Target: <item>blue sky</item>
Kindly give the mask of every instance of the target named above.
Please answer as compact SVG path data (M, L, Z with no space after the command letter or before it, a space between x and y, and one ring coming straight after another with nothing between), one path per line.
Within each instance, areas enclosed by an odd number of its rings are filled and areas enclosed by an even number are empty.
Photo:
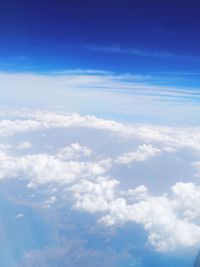
M5 249L0 252L0 267L47 267L70 266L99 267L126 267L192 266L200 246L200 128L199 82L200 68L200 50L199 17L200 3L196 1L151 1L147 0L103 1L80 0L66 1L42 1L8 0L0 2L0 208L0 245Z
M198 1L181 1L116 1L92 1L58 1L55 5L55 1L29 1L29 4L25 1L7 1L1 3L1 14L0 18L1 28L1 68L16 69L15 63L18 68L39 70L79 68L94 69L103 69L120 72L129 72L171 76L178 73L182 76L198 76L200 56L199 43L199 5Z

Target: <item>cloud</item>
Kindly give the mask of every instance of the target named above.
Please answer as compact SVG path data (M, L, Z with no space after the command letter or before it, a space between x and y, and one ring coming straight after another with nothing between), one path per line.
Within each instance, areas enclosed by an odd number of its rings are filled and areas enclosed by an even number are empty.
M131 55L134 56L146 57L163 58L161 59L168 58L179 58L190 60L199 60L199 57L194 57L193 55L181 54L175 54L168 51L148 50L143 49L139 49L132 47L125 47L118 45L106 45L90 44L86 44L88 45L83 45L83 48L93 51L110 53L125 54Z
M126 153L121 156L120 156L116 159L116 163L121 164L130 164L132 163L144 161L156 156L158 154L162 151L161 150L153 147L153 146L149 144L149 145L144 144L144 145L139 146L137 150L134 152L132 152Z
M94 44L92 45L84 45L83 47L86 49L93 51L107 52L122 54L126 54L134 56L151 57L164 58L177 57L177 55L175 55L169 52L151 51L143 50L135 48L131 48L123 47L119 45L105 46Z
M78 143L74 143L69 146L64 148L63 148L58 152L57 157L58 158L62 160L77 159L82 157L86 157L91 156L92 152L91 149L88 148L84 146L82 146Z
M147 196L148 190L144 185L141 185L133 189L127 189L129 190L125 193L124 194L128 197L132 199L132 198L137 199L143 199Z
M180 183L176 183L172 188L172 191L174 195L175 199L174 203L173 204L178 211L181 216L188 220L195 220L200 223L200 213L199 209L200 201L200 186L198 186L192 183L188 183L178 182Z
M156 142L158 144L162 145L164 150L169 152L177 148L191 148L196 150L200 150L200 131L199 127L170 127L147 124L126 124L111 120L106 120L89 115L83 116L77 113L68 114L59 112L44 112L38 111L32 112L17 112L18 119L6 119L0 121L0 136L5 137L28 132L32 132L40 130L58 129L77 128L86 128L106 131L110 134L114 134L125 138L142 140L146 143ZM147 145L147 149L151 149Z
M56 155L40 154L27 155L22 157L18 157L6 154L5 152L0 152L0 180L3 179L9 178L11 179L20 177L28 181L28 187L33 187L44 184L53 183L63 184L67 184L79 179L86 177L90 177L97 176L102 174L109 168L111 163L109 159L96 162L72 161L66 161L59 159L60 154Z
M50 196L52 197L48 197L50 198L48 199L47 200L43 202L43 205L42 203L43 208L50 208L52 204L54 204L57 200L58 199L54 196Z
M23 181L28 186L27 193L30 189L36 194L39 189L46 187L46 193L40 200L40 208L49 209L53 206L56 207L57 203L65 207L70 205L73 210L93 214L99 223L107 228L120 227L128 223L141 225L147 233L148 242L155 250L165 252L180 248L197 247L200 239L200 215L199 211L200 199L200 186L191 182L174 182L172 177L171 188L165 188L163 192L152 192L149 187L138 178L136 182L134 171L127 177L126 164L133 164L133 168L137 168L134 163L138 162L142 163L162 153L162 157L171 155L176 164L176 156L183 157L182 150L188 149L197 162L193 165L189 164L191 168L199 168L200 131L198 127L188 128L184 127L179 128L142 124L127 124L86 115L35 111L36 112L16 111L13 114L9 112L2 115L8 118L0 121L0 133L2 141L6 143L0 146L0 180L15 181ZM65 141L61 140L59 136L54 136L56 142L53 151L41 151L37 153L24 149L23 155L19 155L17 145L6 145L11 141L16 144L15 138L20 141L23 148L27 146L27 134L28 132L31 142L36 132L37 139L41 135L46 134L45 143L53 140L51 134L55 129L60 130L67 135L69 129L73 129L71 134L78 133L72 143L66 146ZM92 130L85 143L80 142L81 130ZM166 170L161 167L157 166L157 170L162 180ZM100 144L97 148L95 144L97 135ZM123 170L123 178L120 172L116 172L121 166ZM147 172L148 179L154 179L151 173ZM134 151L129 147L137 147ZM128 147L130 152L126 152ZM112 148L116 148L115 153ZM41 150L45 149L44 145Z
M79 210L83 210L92 213L94 213L98 211L104 211L109 209L109 205L112 200L113 200L114 196L114 191L115 187L120 183L117 180L113 179L112 180L105 177L96 177L98 178L94 182L86 180L83 180L79 183L74 185L70 190L75 193L74 194L75 202L74 208Z
M39 129L40 123L34 120L30 120L26 119L27 120L1 120L0 123L0 135L3 136L10 136L16 133L20 133L28 131L33 131Z
M2 90L1 99L2 106L19 106L28 108L33 107L41 107L58 109L62 109L70 111L88 110L92 113L98 107L107 109L111 111L117 105L123 106L124 111L129 112L134 108L132 103L135 103L137 110L142 108L142 114L147 111L150 112L147 105L153 109L158 105L158 101L163 100L161 104L173 106L172 100L182 104L182 100L191 100L191 98L199 99L198 89L189 87L189 89L177 87L177 80L172 86L173 81L167 86L169 82L167 77L161 77L160 74L156 76L149 75L145 75L138 73L125 73L119 74L110 72L103 70L78 70L66 70L58 72L40 73L28 72L12 73L0 72L0 78L1 82L0 89ZM95 104L98 100L98 105L87 106L90 101ZM159 105L160 112L162 109L161 105ZM180 108L176 104L176 110ZM20 98L15 96L20 94ZM141 103L146 104L141 107ZM170 110L166 110L168 114ZM84 109L81 108L83 105Z
M124 223L131 222L143 225L148 234L148 242L155 250L164 252L176 249L198 246L199 244L200 232L200 227L193 217L190 216L194 209L193 205L191 205L191 200L186 199L184 204L182 196L185 195L185 189L191 193L197 191L193 184L193 191L190 190L191 184L177 183L171 188L175 195L171 198L164 195L158 196L152 196L147 193L147 189L143 186L128 191L126 196L121 197L113 192L114 188L117 184L116 181L111 180L110 183L107 181L109 192L105 191L104 186L102 186L101 181L97 184L84 182L85 186L75 186L75 197L76 201L75 208L81 210L92 213L97 212L102 212L103 216L99 218L99 222L109 226L126 224ZM199 192L196 195L196 200L200 201ZM180 185L182 185L181 194L180 193ZM132 197L130 203L130 193ZM189 201L190 205L186 205ZM179 194L177 190L179 187Z

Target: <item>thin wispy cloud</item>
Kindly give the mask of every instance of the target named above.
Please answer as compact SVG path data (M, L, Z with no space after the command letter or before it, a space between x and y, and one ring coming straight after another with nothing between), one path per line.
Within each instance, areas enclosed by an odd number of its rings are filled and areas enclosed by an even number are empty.
M108 45L90 44L84 44L83 47L85 49L92 51L109 53L124 54L135 56L149 57L160 58L173 59L173 58L177 59L196 60L200 60L200 56L196 56L188 54L180 54L169 51L155 50L147 50L142 48L130 47L126 47L119 45Z
M70 91L70 93L83 93L79 90L92 90L96 92L102 91L117 92L124 92L125 95L129 91L137 96L150 97L148 96L177 97L184 98L196 96L199 97L198 88L184 88L173 86L168 86L165 77L127 73L119 74L105 70L85 69L73 69L71 70L66 70L41 74L32 72L20 72L16 73L0 72L0 77L2 81L0 88L7 90L3 93L6 95L6 91L13 91L13 87L20 92L25 92L22 94L26 96L27 88L29 88L28 94L43 91L50 94L56 89L56 94L63 95ZM160 84L157 84L158 80ZM70 90L73 89L73 92Z
M159 71L151 73L154 74L160 74L174 76L200 76L200 72L190 71Z

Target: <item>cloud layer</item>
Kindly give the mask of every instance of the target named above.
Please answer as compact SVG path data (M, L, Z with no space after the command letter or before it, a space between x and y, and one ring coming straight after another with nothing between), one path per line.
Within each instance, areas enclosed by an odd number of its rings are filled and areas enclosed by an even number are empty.
M200 235L200 214L199 210L200 198L200 188L198 181L194 182L194 177L188 177L187 181L172 182L170 188L166 188L165 192L160 193L150 192L145 183L138 184L138 186L133 186L131 181L135 179L134 172L138 166L146 173L147 164L154 166L161 160L171 155L176 165L177 159L181 159L183 150L190 151L194 160L188 164L197 176L200 162L200 128L178 128L150 125L135 125L100 119L93 116L82 116L78 114L70 114L46 112L32 112L21 111L17 112L2 112L1 116L5 118L0 121L0 133L2 141L0 148L0 181L23 181L26 185L28 190L43 187L54 189L48 192L48 196L43 202L41 207L49 209L58 202L65 206L70 204L73 210L93 214L97 217L97 223L109 228L122 226L129 222L142 225L148 236L147 241L155 250L164 252L182 248L198 246ZM34 151L34 135L46 135L46 143L50 142L51 130L60 130L66 135L71 130L78 136L76 141L64 145L59 144L60 140L54 137L56 143L51 150L47 151L43 145L38 153ZM87 144L81 144L81 133L84 130L92 131ZM101 148L108 140L112 140L112 147L115 147L118 154L112 152L112 148L108 146L106 154ZM128 167L132 173L133 177L120 177L120 169L126 175ZM157 166L161 180L165 170ZM95 139L99 133L101 137L98 144ZM32 138L33 143L26 138Z

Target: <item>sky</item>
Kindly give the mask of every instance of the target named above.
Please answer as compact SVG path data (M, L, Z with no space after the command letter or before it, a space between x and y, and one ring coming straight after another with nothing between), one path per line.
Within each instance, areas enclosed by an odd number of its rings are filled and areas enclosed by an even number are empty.
M142 1L93 1L89 0L81 1L57 1L57 4L53 1L20 1L8 0L1 3L0 19L1 41L1 69L16 70L25 70L29 69L39 71L58 70L79 68L90 69L104 69L120 73L127 72L164 77L172 79L179 78L179 84L181 79L192 79L193 87L198 81L200 55L199 44L199 1L193 1Z
M38 1L8 0L0 2L0 239L1 246L0 257L0 267L83 267L126 267L185 267L200 266L198 252L200 248L200 110L199 99L200 52L199 15L200 5L199 1L108 0Z

